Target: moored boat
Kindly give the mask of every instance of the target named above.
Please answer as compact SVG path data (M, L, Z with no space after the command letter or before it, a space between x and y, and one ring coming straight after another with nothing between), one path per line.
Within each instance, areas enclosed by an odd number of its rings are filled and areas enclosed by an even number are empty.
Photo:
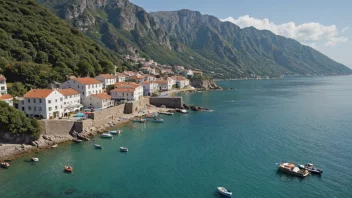
M231 197L232 196L232 192L231 191L226 189L227 188L222 187L218 187L217 189L219 193L227 197Z
M299 167L308 171L312 173L318 174L322 174L323 170L316 168L312 163L308 163L305 165L298 165Z
M73 139L75 140L71 140L76 143L81 143L83 141L79 139Z
M37 158L33 157L32 159L31 157L31 161L35 162L39 162L39 158Z
M145 119L142 118L138 119L134 119L133 122L145 123L148 121Z
M120 151L123 152L128 152L128 148L124 147L120 147Z
M59 145L55 144L50 147L52 148L57 148L58 146Z
M109 133L103 133L102 135L101 133L101 138L113 138L113 135Z
M160 119L158 119L156 118L152 120L152 122L159 123L163 123L164 122L163 119L158 118Z
M2 162L1 164L0 162L0 166L3 168L9 168L10 166L10 164L6 162Z
M98 149L103 149L103 146L98 144L95 144L95 148Z
M171 112L161 112L158 114L169 115L173 115L173 113Z
M180 113L184 114L188 114L188 111L184 109L182 109L181 108Z
M146 113L145 118L152 118L152 119L158 116L158 114L156 113L149 113L151 114L147 114Z
M301 169L298 167L297 167L292 163L280 163L282 164L278 164L278 169L282 171L283 172L296 176L301 177L305 177L309 175L310 174L309 171L305 170L306 169Z
M119 133L115 130L114 131L110 131L106 132L109 133L113 135L117 134Z
M73 168L70 166L65 166L64 168L65 172L70 173L74 172L73 171Z

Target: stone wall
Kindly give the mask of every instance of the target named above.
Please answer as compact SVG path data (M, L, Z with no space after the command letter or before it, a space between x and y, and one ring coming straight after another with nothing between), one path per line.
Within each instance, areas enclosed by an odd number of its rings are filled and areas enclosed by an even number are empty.
M150 100L150 104L159 107L163 105L164 105L168 108L183 108L183 102L182 97L151 97Z
M129 102L125 104L124 114L139 113L137 112L142 111L146 110L146 106L149 105L150 105L150 100L147 96L146 98L143 98L137 101Z
M40 120L39 123L40 124L42 129L43 135L68 135L74 131L75 127L75 121L71 120Z

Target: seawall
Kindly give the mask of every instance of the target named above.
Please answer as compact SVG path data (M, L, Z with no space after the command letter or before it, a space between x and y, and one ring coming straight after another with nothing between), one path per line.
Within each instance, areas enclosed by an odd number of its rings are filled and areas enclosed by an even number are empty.
M150 100L150 104L159 107L163 105L167 108L183 108L183 102L182 97L151 97Z

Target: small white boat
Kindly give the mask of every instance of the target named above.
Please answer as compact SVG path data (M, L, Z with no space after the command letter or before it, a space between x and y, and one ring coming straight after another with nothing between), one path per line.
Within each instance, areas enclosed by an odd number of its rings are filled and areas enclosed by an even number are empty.
M101 145L95 144L95 148L98 149L103 149L103 146Z
M120 134L122 133L122 130L118 130L117 133Z
M231 197L232 196L232 192L231 191L226 189L227 188L222 187L218 187L217 189L219 193L227 197Z
M6 162L2 162L4 163L0 163L0 166L3 168L9 168L10 166L10 164Z
M101 133L101 138L113 138L113 135L109 133L103 133L102 135Z
M119 133L115 130L113 131L109 131L107 132L113 135L117 134Z
M120 151L123 152L128 152L128 148L124 147L120 147Z
M169 115L173 115L173 113L171 112L161 112L158 114Z
M52 145L51 148L57 148L59 146L56 144L54 145Z
M79 139L73 139L75 140L71 140L76 143L81 143L83 141Z
M35 162L39 162L39 158L37 158L33 157L32 159L31 157L31 161Z
M184 114L188 114L188 111L184 109L180 110L180 112Z

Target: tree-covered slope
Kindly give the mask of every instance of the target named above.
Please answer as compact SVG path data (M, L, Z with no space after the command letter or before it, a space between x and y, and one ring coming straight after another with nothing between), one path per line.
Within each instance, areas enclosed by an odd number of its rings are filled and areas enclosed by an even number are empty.
M203 15L199 12L187 10L182 10L171 12L162 12L150 13L166 30L169 34L188 46L206 58L214 60L220 63L231 65L236 70L238 74L247 76L251 74L256 74L262 76L277 76L283 74L299 74L303 75L314 74L348 74L352 71L345 66L334 61L317 51L294 40L276 35L269 31L265 31L258 30L252 27L241 29L237 26L229 22L222 22L215 17L207 15Z
M113 65L118 65L119 60L116 54L105 49L97 44L79 31L69 25L33 0L0 0L0 68L7 78L9 82L19 81L39 87L46 87L52 80L56 80L60 81L65 80L65 75L94 75L103 72L112 72L114 69Z

